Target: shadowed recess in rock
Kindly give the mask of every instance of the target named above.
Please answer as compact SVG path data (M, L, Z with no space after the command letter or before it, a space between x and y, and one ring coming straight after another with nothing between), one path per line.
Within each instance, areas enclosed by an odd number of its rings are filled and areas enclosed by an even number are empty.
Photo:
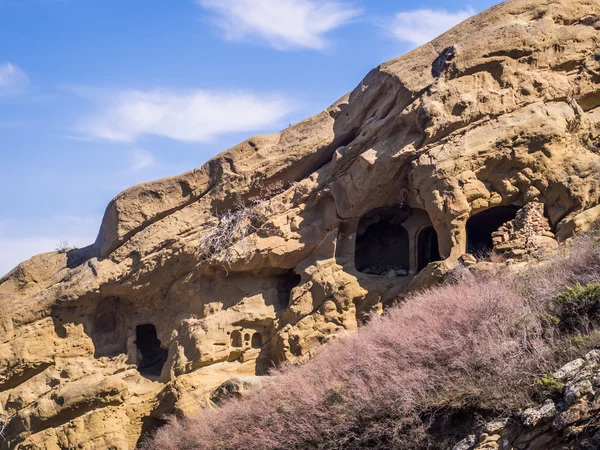
M240 331L234 330L231 334L231 342L233 347L239 348L243 347L243 345L242 336Z
M511 205L507 206L497 207L486 210L471 217L467 223L467 252L473 254L482 254L490 252L493 248L492 233L498 230L504 224L509 221L514 219L519 208L518 206Z
M277 286L279 304L283 309L289 305L290 297L292 289L298 286L301 282L301 276L295 273L293 269L280 276Z
M409 233L402 225L411 215L411 211L399 207L395 209L387 209L380 212L363 217L359 225L356 242L355 261L356 267L360 272L377 275L385 275L389 272L394 271L394 275L408 275L410 260Z
M433 226L427 226L419 232L417 243L418 259L418 270L420 271L424 269L429 263L439 261L441 260L438 243L438 236Z
M252 337L251 344L252 348L261 348L263 344L262 337L260 333L257 332L252 335Z
M168 350L161 348L161 342L158 338L155 326L150 324L145 324L136 326L136 345L141 357L138 361L138 369L141 374L147 377L151 377L160 376L163 366L167 359Z

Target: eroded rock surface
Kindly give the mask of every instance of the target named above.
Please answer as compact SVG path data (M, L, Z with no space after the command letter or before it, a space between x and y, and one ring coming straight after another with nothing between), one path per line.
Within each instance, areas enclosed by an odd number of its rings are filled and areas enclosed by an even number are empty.
M551 375L555 384L562 387L556 398L549 399L542 405L517 412L508 418L500 419L486 424L480 434L469 436L455 446L453 450L590 450L600 448L600 351L594 350L583 358L572 361Z
M37 256L23 263L0 281L0 415L6 424L1 448L55 449L59 448L132 449L142 433L159 424L164 413L192 414L213 390L230 378L260 375L279 362L307 360L319 346L343 333L354 332L365 317L408 290L429 286L457 264L460 255L492 249L492 234L528 202L542 203L553 234L561 241L584 229L600 216L599 162L600 122L600 3L596 0L512 0L470 19L432 42L372 70L357 88L325 111L274 135L253 137L186 174L136 186L121 193L108 206L97 241L89 248ZM238 230L220 240L207 239L223 228ZM239 227L224 228L231 216L242 217Z

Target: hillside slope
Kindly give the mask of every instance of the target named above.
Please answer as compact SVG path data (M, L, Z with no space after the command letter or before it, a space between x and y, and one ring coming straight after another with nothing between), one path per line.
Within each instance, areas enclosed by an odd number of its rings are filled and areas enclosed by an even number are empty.
M218 409L208 409L186 420L175 420L157 431L155 438L145 446L145 450L196 450L213 449L244 450L295 449L413 449L466 450L535 450L598 449L600 442L600 342L600 236L580 236L559 255L520 271L496 264L494 270L460 267L447 284L413 295L381 317L376 316L357 333L322 348L313 360L301 366L289 366L244 392L241 400L220 401Z
M133 449L142 434L161 424L164 413L193 414L214 388L231 377L261 375L276 364L309 360L321 345L359 328L365 318L405 292L434 284L471 254L502 247L516 259L557 247L555 243L587 228L600 214L599 164L600 118L600 2L596 0L511 0L473 17L430 43L372 70L356 89L323 112L274 135L252 137L186 174L136 186L118 195L107 208L97 240L88 248L40 255L26 261L0 280L0 420L6 424L0 448L46 448ZM491 236L502 224L540 209L544 215L515 235L510 230Z

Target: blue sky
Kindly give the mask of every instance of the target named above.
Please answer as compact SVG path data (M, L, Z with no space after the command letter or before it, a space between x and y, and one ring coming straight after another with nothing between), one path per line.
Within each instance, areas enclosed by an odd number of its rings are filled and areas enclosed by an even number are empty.
M493 5L496 1L474 0L467 4L458 1L328 0L0 0L0 192L0 276L31 255L55 249L62 240L79 247L93 243L106 205L118 192L134 184L187 171L253 134L275 132L318 112L355 87L368 70L425 42L473 14Z

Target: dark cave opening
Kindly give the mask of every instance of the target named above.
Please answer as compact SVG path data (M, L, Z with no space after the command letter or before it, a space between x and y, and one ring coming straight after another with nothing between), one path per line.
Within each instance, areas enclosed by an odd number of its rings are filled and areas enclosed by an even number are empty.
M239 348L243 347L243 343L241 331L236 330L231 333L231 346Z
M261 334L258 332L257 332L252 335L252 337L251 344L252 348L261 348L263 344L263 342Z
M410 210L398 208L397 210L390 209L366 216L361 219L357 232L355 252L355 268L360 272L368 274L394 277L409 275L410 257L409 234L402 224L412 215Z
M418 262L418 270L422 271L429 263L439 261L442 259L439 251L438 238L437 234L433 226L427 226L420 231L417 240Z
M284 274L279 276L277 287L279 308L285 308L289 305L291 293L292 289L298 286L301 282L301 276L293 270L289 270Z
M467 226L467 252L473 254L484 254L490 252L493 248L492 233L498 230L505 223L515 218L516 214L520 207L512 205L492 208L481 212L468 219Z
M151 324L136 325L136 345L141 357L138 361L138 370L143 376L154 377L160 376L163 366L167 360L168 350L161 347L161 342L158 338L155 326Z

